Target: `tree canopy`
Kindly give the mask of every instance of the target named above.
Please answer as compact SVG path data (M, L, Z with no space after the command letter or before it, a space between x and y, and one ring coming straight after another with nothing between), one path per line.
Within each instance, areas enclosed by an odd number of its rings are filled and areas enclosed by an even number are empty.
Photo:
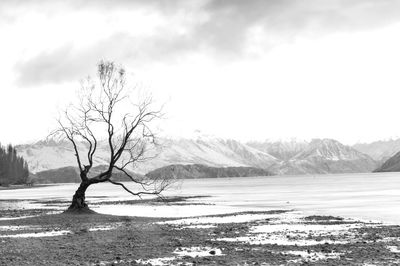
M17 155L16 149L11 145L4 147L0 144L0 185L19 184L23 184L27 182L29 175L29 170L27 162L22 157Z

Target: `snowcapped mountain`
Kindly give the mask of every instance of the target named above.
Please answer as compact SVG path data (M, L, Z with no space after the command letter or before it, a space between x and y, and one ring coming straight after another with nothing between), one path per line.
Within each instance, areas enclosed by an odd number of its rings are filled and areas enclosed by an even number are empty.
M375 160L383 162L385 161L400 151L400 139L391 139L389 140L382 140L369 143L358 143L354 145L353 144L353 148L372 157Z
M400 170L400 152L399 152L395 154L387 160L379 167L373 172L399 172Z
M24 157L28 163L30 171L34 173L42 171L65 167L72 166L77 166L76 159L73 148L69 142L57 142L53 140L47 141L41 141L31 144L20 145L16 146L19 155ZM101 165L106 164L106 160L107 156L106 151L100 147L97 155L94 159L94 163L97 165Z
M236 166L250 166L263 168L267 168L280 160L264 152L253 148L247 145L234 140L230 140L199 138L197 139L162 139L160 142L162 146L152 153L157 155L155 158L138 165L134 171L138 173L146 173L157 168L173 164L202 164L215 167ZM72 148L70 144L66 142L59 143L52 141L42 141L29 145L23 145L17 146L18 152L27 160L31 172L35 173L41 171L63 167L72 166L76 166L76 159ZM100 145L94 159L96 164L101 165L107 163L107 159L109 155L106 145Z
M290 159L299 153L303 151L308 147L309 143L303 140L292 139L287 141L286 140L282 141L271 141L267 140L263 142L252 142L246 143L252 147L270 154L275 157L281 160L285 161Z
M272 156L264 152L260 151L234 140L227 140L212 138L200 138L196 139L165 139L161 140L162 146L157 153L157 157L152 160L148 161L144 164L138 165L139 169L138 173L146 173L157 168L173 164L201 164L216 167L239 166L250 166L254 167L267 168L279 160Z
M336 161L345 160L355 160L363 158L366 159L370 159L370 157L354 149L349 146L344 145L337 141L332 139L313 139L310 143L306 149L302 152L293 157L294 160L300 160L314 158L322 158L326 160Z
M156 157L138 165L132 171L143 174L158 168L176 164L186 165L193 164L200 164L212 167L253 167L265 169L277 174L302 174L335 173L370 172L377 167L376 162L369 156L331 139L317 139L308 143L304 141L274 142L254 142L245 144L235 140L228 140L215 138L199 137L195 139L160 139L161 146L151 152ZM33 144L16 146L18 151L28 162L30 171L34 173L63 167L76 166L76 159L71 145L67 142L42 141ZM94 159L96 165L106 165L109 154L106 144L100 143Z
M378 165L371 157L356 150L349 146L346 146L335 140L329 139L316 139L311 141L305 150L299 153L287 161L279 163L270 169L280 174L314 174L337 173L371 172Z

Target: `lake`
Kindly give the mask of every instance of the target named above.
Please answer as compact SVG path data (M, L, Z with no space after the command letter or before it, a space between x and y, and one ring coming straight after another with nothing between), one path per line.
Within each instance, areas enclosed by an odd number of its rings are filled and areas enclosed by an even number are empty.
M260 211L278 209L298 210L307 214L335 215L352 218L400 224L400 173L369 173L367 174L344 174L297 176L272 176L264 177L191 179L183 180L164 193L165 196L193 196L206 195L211 197L191 199L197 205L115 205L93 206L94 210L103 213L122 215L164 217L182 217L236 212L243 211ZM61 184L42 187L14 190L0 190L0 200L69 200L79 184ZM88 191L87 198L90 202L112 200L130 200L135 198L117 186L108 183L91 186ZM16 204L16 208L28 206ZM30 206L38 207L38 204Z

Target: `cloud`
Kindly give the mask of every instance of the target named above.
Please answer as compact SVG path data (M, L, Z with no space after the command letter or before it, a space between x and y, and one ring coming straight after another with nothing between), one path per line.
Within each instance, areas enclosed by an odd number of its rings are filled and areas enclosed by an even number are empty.
M387 25L399 21L400 0L253 0L245 1L241 0L169 1L157 0L85 1L81 0L65 2L49 0L44 0L42 7L47 10L63 12L72 14L78 10L87 10L103 14L107 17L119 16L119 12L139 8L151 10L163 18L165 25L146 35L140 37L130 30L110 32L101 40L88 46L81 46L67 42L62 46L49 51L40 51L33 57L19 61L15 67L18 74L18 84L28 86L49 82L59 82L78 79L90 71L100 58L110 58L122 63L132 60L138 63L149 64L156 62L169 63L174 60L178 60L188 54L204 54L214 58L233 60L246 56L246 50L252 31L256 26L264 37L263 47L271 47L278 41L286 41L303 35L318 36L335 32L366 30ZM4 1L1 5L17 5L29 11L37 1L29 1L31 7L20 1Z
M33 58L23 61L18 62L15 67L18 74L17 81L18 85L27 87L49 82L56 83L76 78L76 74L82 71L86 71L88 59L91 55L87 54L82 60L76 60L78 55L74 53L72 44L68 44L52 51L40 53Z
M151 65L151 62L168 61L174 60L195 48L193 42L184 36L179 37L174 35L150 36L144 38L140 38L122 33L116 33L92 45L84 47L76 47L72 44L68 44L53 50L40 53L33 57L26 60L20 61L15 65L15 69L18 74L17 81L18 85L26 87L49 83L56 83L68 81L76 81L92 73L95 65L101 59L113 60L123 65L127 65L134 62L135 66L140 66L147 62Z
M57 0L2 0L0 3L0 7L2 11L19 9L24 10L31 10L35 9L43 11L49 10L54 11L58 10L62 12L81 9L104 10L109 11L116 9L121 9L143 7L155 8L164 12L169 12L183 6L191 5L190 1L180 0L169 0L168 2L163 0L88 0L75 0L71 1Z
M208 39L214 47L220 47L224 49L236 49L242 47L246 40L245 35L254 25L262 28L265 34L273 38L277 36L283 38L304 34L325 34L337 31L348 31L369 29L400 21L398 14L400 7L400 2L396 0L385 0L381 1L369 0L256 0L249 1L232 0L213 0L203 7L209 15L209 20L197 29L196 37Z

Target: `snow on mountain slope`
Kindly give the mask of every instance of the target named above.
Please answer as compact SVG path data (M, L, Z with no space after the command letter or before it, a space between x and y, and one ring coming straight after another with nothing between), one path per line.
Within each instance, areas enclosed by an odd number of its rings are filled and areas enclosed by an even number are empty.
M273 173L283 174L351 173L356 172L370 172L377 167L376 162L367 155L331 139L314 140L309 143L303 142L286 142L265 144L268 149L264 149L259 145L252 143L246 144L233 140L200 137L196 139L160 139L161 146L151 154L156 156L155 158L139 164L131 171L143 174L158 168L174 164L201 164L213 167L243 166L267 169ZM42 141L29 145L21 145L16 147L18 151L28 162L31 172L36 172L70 166L76 166L76 160L71 145L67 142ZM100 143L95 160L96 165L106 165L109 155L106 143ZM278 159L264 150L269 150L282 159Z
M145 173L154 169L172 164L203 164L209 166L219 167L232 166L250 166L263 168L267 168L278 161L275 157L234 140L210 139L199 138L197 139L165 139L161 141L162 147L159 151L155 159L148 161L144 164L138 165L140 173Z
M247 145L234 140L213 139L215 140L206 142L201 140L197 141L206 145L211 145L214 150L217 149L217 151L231 158L235 158L235 160L241 162L242 164L256 166L264 168L279 160L275 157L265 152L258 150Z
M293 158L294 160L305 159L316 157L322 158L326 160L332 160L334 161L345 160L368 159L372 159L367 155L362 153L349 146L346 146L335 140L331 139L314 139L304 151L298 154Z
M28 144L15 146L19 155L23 156L28 163L30 171L34 173L47 170L70 166L77 166L75 154L72 146L67 142L56 142L52 140L48 141L40 141L33 144ZM104 149L98 149L98 155L94 159L94 163L100 165L107 163L105 159L107 156ZM82 156L82 160L85 161L83 154Z
M382 162L388 159L400 151L400 139L391 139L389 140L383 140L377 141L370 143L358 143L354 145L353 144L353 148L361 152L370 156L374 159L378 161L382 161Z
M281 160L286 161L290 159L307 148L309 143L303 140L291 139L292 140L278 141L273 141L267 140L263 142L257 142L255 141L247 143L250 146L257 149L265 152Z
M376 172L399 172L400 170L400 152L398 152L387 160L379 167L375 170L373 171Z
M146 173L157 168L173 164L201 164L218 167L227 166L251 166L263 168L267 168L278 161L276 158L264 152L257 150L239 142L233 140L211 139L204 139L200 138L195 140L191 139L165 139L161 140L161 146L157 151L152 153L157 155L155 158L137 165L137 169L131 169L139 173ZM21 145L16 147L18 151L28 162L31 172L35 172L63 167L70 166L76 166L76 159L72 148L70 144L66 142L59 143L52 141L43 141L28 145ZM95 164L106 164L109 154L106 145L99 145L95 159Z
M279 164L272 167L270 170L282 174L313 174L336 173L345 173L370 172L375 169L377 164L372 158L348 146L346 146L335 140L329 139L314 139L306 149L298 154L288 161Z

